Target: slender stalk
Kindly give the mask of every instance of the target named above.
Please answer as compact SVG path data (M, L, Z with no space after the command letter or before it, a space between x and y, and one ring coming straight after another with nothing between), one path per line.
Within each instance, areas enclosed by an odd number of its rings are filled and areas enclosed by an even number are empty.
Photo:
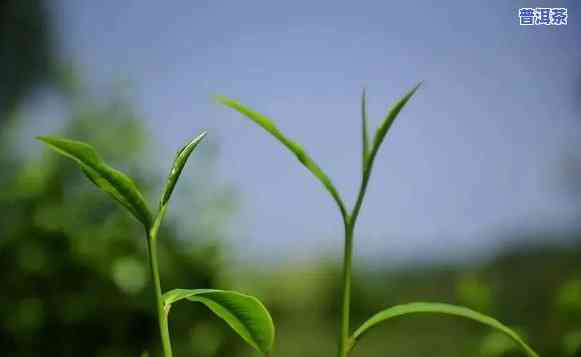
M338 357L347 357L351 351L350 328L350 309L351 291L352 269L353 241L354 231L357 220L365 195L368 184L372 166L372 162L364 162L364 165L361 184L355 205L352 210L351 214L344 219L345 231L344 248L342 285L341 304L341 315L339 337Z
M352 271L353 226L350 223L351 219L347 219L345 223L345 236L344 247L343 270L343 274L342 279L343 283L341 295L341 315L339 336L338 357L347 357L349 350L349 340L350 318L351 281Z
M149 231L147 237L149 260L152 280L154 285L158 322L164 357L171 357L173 356L169 331L168 322L164 308L162 298L162 291L157 253L157 234L167 206L162 205L153 225Z
M363 171L362 179L357 199L350 216L350 224L352 225L352 229L354 229L365 195L369 180L372 169L373 161L369 161Z

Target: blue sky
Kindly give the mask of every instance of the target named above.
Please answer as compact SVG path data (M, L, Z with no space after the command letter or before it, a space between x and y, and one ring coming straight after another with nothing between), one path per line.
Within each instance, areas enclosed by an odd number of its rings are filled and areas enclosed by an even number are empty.
M352 203L359 183L360 152L359 99L363 86L367 86L372 129L381 121L389 105L422 79L426 83L400 115L379 155L359 224L357 255L370 261L389 262L411 257L447 259L490 251L507 243L505 233L522 229L563 228L571 226L580 213L579 204L563 188L562 160L580 150L581 116L579 111L581 72L581 7L577 1L553 1L549 6L569 8L569 25L561 27L520 27L517 8L543 6L541 1L433 2L429 1L373 2L307 1L277 2L175 1L171 2L60 0L55 10L66 56L71 56L81 67L95 87L106 86L121 78L133 82L135 103L160 145L160 157L171 157L177 146L203 128L210 130L208 138L220 144L219 178L236 186L243 202L229 243L240 248L243 256L257 256L268 260L283 261L339 252L342 246L340 217L331 199L316 180L272 138L238 114L212 103L212 95L221 94L236 98L273 118L288 136L300 142L331 177L347 202Z

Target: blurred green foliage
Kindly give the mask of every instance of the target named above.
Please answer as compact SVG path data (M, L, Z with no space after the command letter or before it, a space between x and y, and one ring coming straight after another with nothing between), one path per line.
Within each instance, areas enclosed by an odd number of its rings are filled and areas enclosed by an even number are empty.
M565 236L559 235L547 236L545 245L533 246L519 243L493 259L477 263L454 265L428 264L398 269L377 266L360 269L354 278L353 318L356 326L381 308L411 301L434 301L460 304L490 314L514 328L538 350L541 356L581 356L581 317L578 279L581 275L581 233ZM247 289L251 286L266 301L278 326L275 356L299 356L312 357L332 354L335 349L337 310L336 294L339 289L340 273L331 262L314 261L310 263L294 264L278 270L253 274L241 272L237 275L239 284ZM418 315L395 320L371 332L355 349L352 356L404 356L409 357L432 356L453 356L516 357L524 355L508 338L470 321L439 316L422 316ZM568 242L564 245L550 244L550 240ZM523 242L536 239L525 236Z
M149 289L144 234L139 225L120 208L92 186L72 163L49 154L31 138L25 147L43 153L39 155L20 152L19 126L9 126L2 131L0 163L0 279L3 288L0 297L0 344L4 356L38 356L39 351L51 356L136 356L157 343L153 299ZM152 141L125 100L110 98L99 100L78 94L70 110L70 118L65 122L64 135L93 143L108 161L130 173L148 193L156 195L163 178L157 176L144 154ZM160 237L161 270L167 287L215 287L222 262L222 250L218 242L220 227L213 229L206 224L199 228L178 226L170 216L169 223L163 226ZM182 355L191 354L192 329L202 327L211 317L198 309L186 309L175 314L172 323L176 333L176 351ZM215 221L226 222L231 211L224 201L233 199L227 187L213 187L224 196L214 204L206 196L205 205L189 211L188 215L221 215ZM215 352L225 353L233 348L232 338L223 337L213 344ZM181 192L182 205L192 202L188 188ZM196 181L197 186L209 186L205 177ZM208 166L203 159L191 164ZM190 217L191 224L199 226L196 219ZM194 318L203 325L193 325Z
M54 36L54 26L49 8L50 3L44 0L2 0L0 6L0 123L8 118L8 114L17 109L24 100L41 86L58 86L59 68L57 57L58 44Z

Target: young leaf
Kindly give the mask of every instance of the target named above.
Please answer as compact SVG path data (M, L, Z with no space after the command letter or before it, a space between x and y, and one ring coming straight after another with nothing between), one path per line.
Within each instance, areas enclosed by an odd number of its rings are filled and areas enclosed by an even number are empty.
M374 315L359 327L354 333L351 340L351 347L353 347L360 337L370 329L374 327L380 323L389 319L409 314L424 313L432 313L456 316L466 318L486 325L495 329L511 338L529 357L539 357L537 353L530 348L515 332L500 322L490 317L464 307L440 303L430 303L419 302L399 305L384 310Z
M173 166L167 179L165 189L162 195L160 205L162 206L166 204L169 200L177 182L186 163L190 155L206 135L208 133L204 131L179 150L176 155Z
M247 295L232 291L205 289L188 290L186 289L174 289L164 294L163 299L165 311L169 311L172 304L178 301L185 299L194 302L199 302L203 304L223 320L249 344L259 351L266 355L271 351L274 341L275 329L271 316L262 303L257 299Z
M391 108L386 118L378 128L375 134L371 150L367 160L366 165L367 170L370 170L376 155L386 135L399 113L409 100L414 94L420 86L422 82L420 82Z
M263 128L282 143L286 147L293 152L299 161L320 181L331 195L339 207L343 216L346 217L346 210L343 202L338 192L330 179L322 170L311 158L299 144L287 138L269 118L236 101L222 96L217 97L218 102L239 112Z
M363 171L365 168L369 154L368 124L367 107L366 98L366 91L364 88L362 95L361 102L362 124L362 161Z
M85 143L58 137L50 136L42 136L36 138L51 147L50 148L63 155L75 161L90 180L98 187L110 195L132 213L132 215L145 225L146 229L150 228L152 220L150 212L144 199L133 180L123 173L109 166L102 160L93 147Z

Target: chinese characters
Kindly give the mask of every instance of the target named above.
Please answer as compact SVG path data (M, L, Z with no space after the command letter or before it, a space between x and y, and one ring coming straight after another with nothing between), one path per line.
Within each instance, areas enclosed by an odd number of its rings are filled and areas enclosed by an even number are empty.
M520 25L526 26L543 25L550 26L554 26L567 25L568 13L567 8L520 8L518 13L520 21Z

